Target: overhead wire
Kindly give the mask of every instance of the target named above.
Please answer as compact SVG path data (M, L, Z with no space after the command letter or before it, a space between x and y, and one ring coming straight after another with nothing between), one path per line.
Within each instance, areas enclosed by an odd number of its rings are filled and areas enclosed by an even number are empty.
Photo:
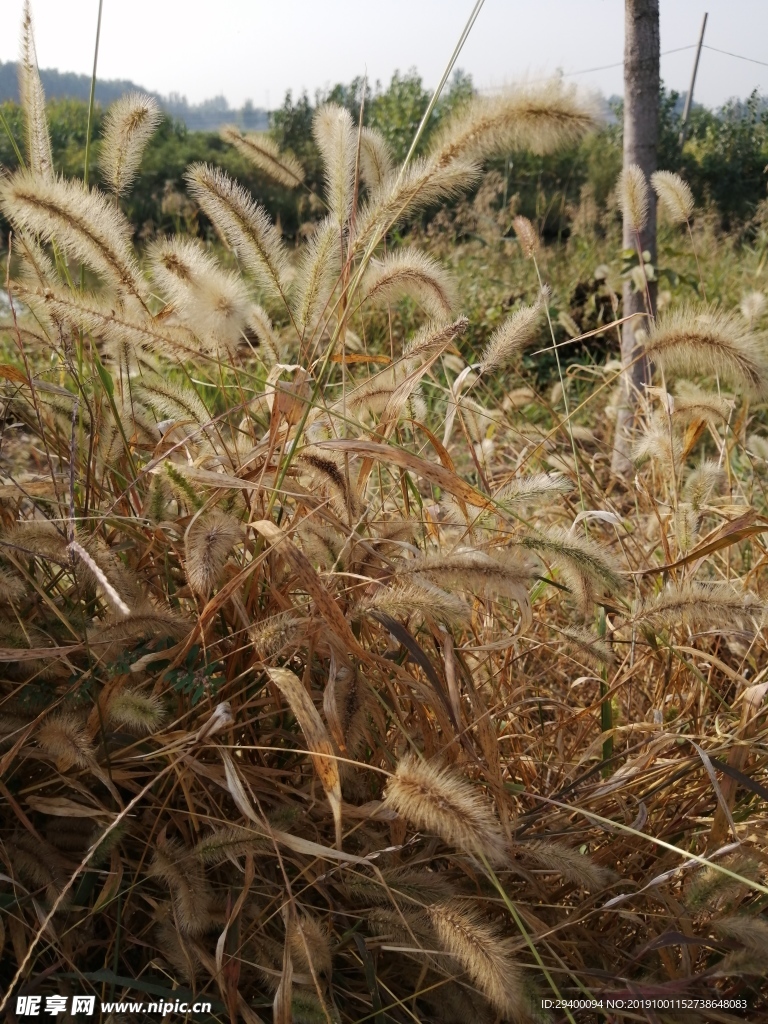
M611 64L587 68L574 71L561 73L559 77L565 78L623 67L623 60ZM768 62L763 61L708 45L704 43L702 48L708 50L762 66L768 67ZM697 44L691 44L662 51L660 57L689 50L695 49ZM503 90L504 86L480 88L478 92L493 92ZM529 84L550 80L552 76L529 80Z

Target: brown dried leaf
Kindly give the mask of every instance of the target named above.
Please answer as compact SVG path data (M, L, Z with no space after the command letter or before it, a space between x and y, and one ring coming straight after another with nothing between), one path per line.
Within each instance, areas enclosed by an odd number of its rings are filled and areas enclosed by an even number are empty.
M337 848L341 849L342 831L342 800L338 765L328 731L301 680L293 673L286 669L278 668L267 668L270 679L277 685L287 701L304 734L308 749L312 752L312 761L328 798L335 822Z

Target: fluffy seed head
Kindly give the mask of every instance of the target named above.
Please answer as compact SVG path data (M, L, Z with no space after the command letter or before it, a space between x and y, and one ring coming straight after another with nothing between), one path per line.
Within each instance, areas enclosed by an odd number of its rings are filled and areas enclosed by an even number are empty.
M676 383L673 414L675 418L685 421L700 419L713 423L727 421L733 409L733 399L723 394L705 390L687 380L681 380Z
M433 159L438 166L444 166L457 159L482 160L496 153L506 153L515 149L525 149L540 154L551 152L559 147L576 141L597 125L598 117L593 103L559 80L553 80L540 86L519 86L500 96L491 98L477 96L464 105L440 133L432 149Z
M332 217L327 217L316 228L309 242L302 252L295 281L295 297L292 303L298 325L303 331L311 326L330 304L329 300L341 271L341 254L339 229Z
M493 554L472 548L462 548L445 555L430 555L399 569L398 576L407 579L425 580L445 589L455 589L485 597L506 596L518 602L523 610L528 608L528 596L527 587L532 578L534 570L530 562L520 557L497 550Z
M640 436L636 438L632 445L631 455L634 462L640 464L650 459L654 463L659 464L669 471L679 463L682 453L682 446L680 438L676 432L670 432L668 420L666 414L657 412L644 427Z
M228 556L240 534L240 525L234 518L219 510L215 509L210 512L200 515L192 524L188 530L185 539L186 572L191 588L206 597L219 580Z
M394 165L394 159L388 144L381 132L374 128L363 127L360 136L359 163L361 177L369 190L381 187L392 173Z
M753 290L744 296L740 305L740 312L751 328L759 321L765 311L766 303L766 296L761 292Z
M687 501L697 510L701 508L721 485L725 476L724 471L716 460L705 460L687 475L683 485L682 496Z
M191 165L185 175L190 191L224 240L231 246L246 269L263 288L279 297L283 290L283 276L287 263L287 255L279 233L264 210L256 204L248 192L219 169L203 163Z
M161 724L165 716L165 710L159 696L151 693L146 693L134 687L125 687L110 700L107 710L107 717L110 722L125 728L130 732L140 735L154 732Z
M133 182L139 167L144 149L160 123L162 114L155 100L149 96L134 92L123 96L110 107L105 118L100 159L101 168L112 191L118 196L124 194Z
M546 501L552 500L556 495L570 492L574 485L566 476L560 473L538 473L514 478L498 490L494 496L494 501L505 509L515 510Z
M615 877L613 872L596 864L587 856L575 849L564 844L547 840L534 840L524 845L526 852L539 864L558 873L571 882L590 891L598 891L610 883Z
M93 748L80 718L70 712L61 712L49 716L35 735L35 739L44 751L56 758L59 769L64 771L73 766L86 767L93 761Z
M695 203L690 187L678 174L670 171L661 170L653 173L651 177L651 184L665 211L673 223L687 222L693 212Z
M562 630L563 635L569 644L592 665L597 668L610 666L614 660L614 654L609 644L589 628L571 628Z
M739 589L730 583L722 582L712 583L692 581L675 586L669 586L647 602L638 614L637 618L669 628L682 625L695 630L720 631L731 629L754 628L756 622L761 621L764 611L764 604L756 594Z
M26 585L23 579L15 573L0 566L0 603L15 602L22 598L26 592Z
M464 968L472 980L499 1012L506 1018L517 1020L529 1019L529 1007L520 970L512 958L502 931L499 927L483 919L463 902L455 901L450 903L427 908L427 914L440 943Z
M326 196L329 209L338 228L345 224L350 214L353 196L357 136L351 116L346 109L335 104L326 104L316 112L313 122L313 134L323 159L326 181Z
M558 569L569 587L583 606L588 606L594 599L596 592L604 589L614 594L620 593L625 587L618 569L609 553L593 541L581 535L571 533L563 528L553 528L544 533L523 538L521 542L524 548L536 551L549 558Z
M104 194L86 189L81 182L54 178L44 179L21 170L0 183L0 206L16 229L26 231L46 242L55 241L67 255L82 262L119 292L125 292L142 300L145 290L132 249L132 229L126 218Z
M234 126L225 126L220 133L224 141L232 145L250 162L274 180L289 188L296 188L304 182L305 173L303 167L293 155L281 151L275 142L266 134L249 133L243 134Z
M762 394L768 386L768 364L760 338L752 334L738 316L712 307L688 305L672 311L662 316L651 329L645 342L645 350L651 360L662 368L667 375L689 376L703 374L718 377L753 394Z
M210 926L212 921L210 910L212 899L212 893L204 875L200 862L178 842L167 841L156 849L149 873L167 884L172 896L175 922L178 929L183 935L194 936L202 935Z
M25 0L23 11L21 49L18 68L20 101L24 115L29 166L33 173L42 178L49 179L53 178L53 165L50 139L45 107L45 96L38 70L32 18L29 0Z
M431 584L426 580L415 580L392 586L379 588L372 594L361 599L356 606L356 613L363 614L379 611L395 617L421 616L425 611L439 622L449 625L466 625L471 617L471 610L464 600L459 597Z
M411 826L436 833L449 844L473 854L482 853L491 863L504 864L508 858L505 842L495 815L479 791L453 769L437 767L409 754L401 758L394 776L388 782L384 802L396 810Z
M643 229L647 221L649 197L648 187L644 173L638 165L632 164L622 170L617 187L617 192L620 209L635 231L639 232Z
M452 161L445 165L439 165L435 161L422 158L412 161L403 175L390 175L371 195L367 204L357 217L354 250L358 254L376 237L380 238L397 224L418 212L438 202L459 196L480 177L480 170L477 164L469 161Z
M437 319L449 316L454 303L453 285L448 274L436 260L413 248L405 248L398 250L371 264L361 283L361 301L382 302L395 301L403 296L409 296L421 304L429 316Z
M521 215L517 215L513 220L513 227L521 247L522 251L526 258L531 259L535 256L539 248L539 240L538 233L529 219Z
M531 306L523 306L506 319L493 333L484 352L481 363L481 372L487 373L500 368L508 363L511 357L531 341L535 334L542 311L541 302Z

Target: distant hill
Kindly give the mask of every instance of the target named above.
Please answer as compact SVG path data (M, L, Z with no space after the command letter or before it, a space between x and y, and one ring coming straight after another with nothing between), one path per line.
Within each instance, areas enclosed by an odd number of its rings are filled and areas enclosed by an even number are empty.
M267 111L256 107L249 101L240 109L230 108L225 96L218 96L198 104L189 104L186 97L174 93L166 97L146 89L129 80L97 80L95 94L95 100L105 108L125 93L139 91L151 95L169 115L183 120L189 129L214 131L226 124L234 123L247 130L263 130L268 127L269 116ZM90 76L49 69L40 69L40 76L47 99L68 98L89 101L91 81ZM16 62L0 62L0 102L11 101L18 102L19 97Z

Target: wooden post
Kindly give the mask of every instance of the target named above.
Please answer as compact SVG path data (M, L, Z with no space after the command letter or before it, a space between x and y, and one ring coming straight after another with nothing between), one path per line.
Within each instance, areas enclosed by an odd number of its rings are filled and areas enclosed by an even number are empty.
M625 168L632 164L638 165L648 180L657 167L657 155L660 83L659 64L660 47L659 24L659 0L625 0L624 104L623 163ZM624 475L631 469L630 455L637 398L648 379L649 369L646 359L636 359L641 350L635 335L636 330L649 327L647 318L637 316L624 323L621 336L622 382L622 396L618 407L612 464L613 473ZM644 291L634 289L631 280L626 280L623 289L623 316L645 312L655 315L655 282L649 282L651 309L647 311ZM656 263L656 197L649 185L649 207L647 223L641 235L641 249L650 252L652 263ZM634 227L625 213L623 224L623 248L636 250L637 241Z

